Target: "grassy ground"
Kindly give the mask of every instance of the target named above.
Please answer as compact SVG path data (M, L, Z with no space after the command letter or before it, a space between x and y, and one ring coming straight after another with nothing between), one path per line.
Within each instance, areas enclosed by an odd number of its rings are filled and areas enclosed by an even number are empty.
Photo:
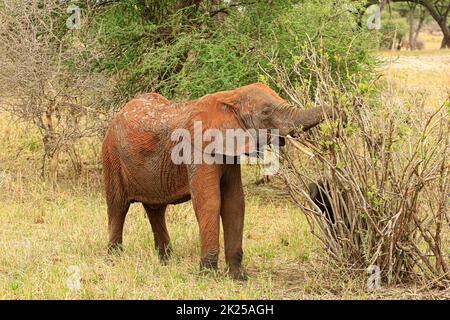
M413 94L423 96L426 109L434 109L440 105L450 95L450 49L439 50L443 35L439 32L431 34L427 32L420 32L419 39L424 43L424 50L417 50L387 51L381 52L380 56L385 62L382 66L382 71L385 75L386 79L395 83L397 90L402 92L403 95L409 95Z
M58 186L51 186L39 177L39 169L42 152L37 133L23 124L13 122L4 113L0 115L0 220L0 299L125 299L293 299L316 298L330 299L407 298L425 297L436 298L450 298L449 292L430 291L414 286L384 288L374 293L368 293L365 288L366 275L362 272L350 275L333 268L310 231L303 215L289 200L286 194L271 185L257 186L253 184L255 170L250 168L245 169L246 179L247 208L244 241L244 263L251 277L246 282L232 281L222 271L215 275L201 275L198 268L199 256L198 229L190 203L170 207L168 213L168 226L174 246L174 257L166 267L160 265L153 247L153 240L149 224L140 205L133 205L128 215L125 228L125 252L111 260L106 254L106 208L102 192L101 180L94 164L98 154L98 141L91 148L87 143L85 151L93 161L84 165L90 169L78 180L72 180L62 169L61 182ZM400 54L385 65L385 75L407 90L416 91L422 90L428 97L426 103L433 107L447 94L450 87L450 51ZM81 278L81 288L73 290L69 283L71 266L79 267ZM384 56L390 60L394 55L389 53ZM224 267L223 254L219 264Z
M418 39L422 42L424 46L423 49L426 50L435 50L440 49L442 41L443 35L441 31L437 31L433 31L432 33L428 32L420 32L419 35Z
M170 207L168 211L168 224L174 247L174 255L168 266L161 266L153 249L153 240L149 224L140 205L133 205L128 215L125 228L125 253L111 260L106 254L106 210L100 178L97 174L91 172L84 175L76 183L64 176L60 185L51 186L39 177L40 148L36 146L37 136L31 128L25 129L21 124L13 123L2 113L0 121L0 184L2 192L0 196L0 298L30 298L34 299L81 298L95 299L150 298L158 299L173 298L191 298L196 299L219 298L243 299L262 298L296 298L333 296L337 293L341 297L366 296L363 283L350 279L347 283L338 277L326 282L317 280L327 275L314 272L318 267L326 269L317 257L318 247L308 230L304 217L288 200L283 194L274 197L273 190L261 190L262 196L258 196L250 183L247 187L248 199L245 232L245 265L251 277L247 282L234 282L221 272L216 275L201 275L198 270L199 254L198 232L194 214L190 203ZM70 266L79 266L81 273L81 290L70 290L68 284ZM223 255L219 264L224 267Z
M0 299L9 299L218 299L300 299L311 298L332 299L347 298L351 299L386 298L444 297L442 292L423 291L420 287L384 288L374 293L366 293L364 272L359 275L348 275L336 269L327 261L316 240L311 234L303 215L283 193L268 186L256 187L252 182L254 169L246 169L247 212L244 238L245 254L244 263L251 278L245 282L232 281L222 271L215 275L201 275L198 268L199 250L197 226L190 203L169 207L168 224L174 247L174 255L168 266L161 266L153 249L153 241L149 224L140 205L133 205L128 215L125 230L125 252L120 256L110 259L106 253L106 210L99 176L90 172L76 182L66 181L57 186L50 186L38 177L39 149L25 148L13 162L17 146L28 145L34 134L21 130L10 130L14 128L3 114L0 123L1 138L0 169L1 203L0 212ZM80 269L81 281L80 290L71 290L69 282L72 265ZM224 266L223 255L219 263Z
M418 51L384 52L381 57L385 62L382 67L388 81L393 81L398 91L402 91L405 94L414 94L423 97L425 109L433 109L439 106L450 95L450 49L444 50L428 50Z

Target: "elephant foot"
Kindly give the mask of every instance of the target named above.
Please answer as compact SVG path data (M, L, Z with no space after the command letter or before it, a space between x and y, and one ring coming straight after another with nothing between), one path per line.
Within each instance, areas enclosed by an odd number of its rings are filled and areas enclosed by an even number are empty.
M226 259L228 267L228 274L235 280L239 280L243 281L248 279L248 277L245 271L242 267L243 253L242 248L240 248L240 249L234 252L234 254L228 254L228 258L226 255Z
M217 269L218 267L218 250L210 250L206 256L201 258L200 264L200 268L201 270L206 269Z
M244 269L240 267L234 267L230 266L228 272L229 275L235 280L241 281L245 281L248 280L248 276Z
M166 266L168 263L172 254L172 248L173 247L169 246L165 249L158 249L158 254L161 265L162 265Z
M107 250L109 255L113 255L122 253L123 251L123 247L122 243L109 243L108 246Z

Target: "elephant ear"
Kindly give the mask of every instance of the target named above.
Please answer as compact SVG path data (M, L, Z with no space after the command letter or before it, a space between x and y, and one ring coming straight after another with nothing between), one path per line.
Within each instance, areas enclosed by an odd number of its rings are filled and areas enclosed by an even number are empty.
M202 138L202 151L205 155L216 156L239 156L245 154L252 154L257 152L257 134L256 130L249 130L245 129L243 121L233 102L228 99L223 99L209 106L200 116L201 122L201 129L199 128L200 124L198 122L194 125L198 126L195 131L197 135L200 131L203 137L196 137L197 139Z

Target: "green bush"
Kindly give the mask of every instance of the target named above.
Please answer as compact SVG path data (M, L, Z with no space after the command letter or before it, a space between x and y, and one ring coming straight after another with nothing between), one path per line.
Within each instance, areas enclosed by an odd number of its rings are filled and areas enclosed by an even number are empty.
M120 80L114 97L117 104L143 91L157 91L171 99L193 99L212 92L234 88L263 79L261 67L271 73L271 64L290 66L306 41L310 41L329 57L332 68L344 79L351 77L368 77L374 61L371 52L371 42L367 30L358 28L356 16L349 10L348 1L336 1L332 3L327 0L255 2L240 6L229 6L221 18L217 10L224 7L225 3L213 6L208 1L200 2L200 6L189 6L178 10L171 0L163 11L157 1L128 0L103 6L90 14L92 21L84 32L85 36L98 39L92 49L98 57L92 71L105 73Z
M385 11L382 15L381 22L381 26L379 36L379 42L380 48L387 49L391 49L393 45L399 44L403 37L408 33L409 27L406 18L400 16L400 14L396 11L390 11L392 12Z

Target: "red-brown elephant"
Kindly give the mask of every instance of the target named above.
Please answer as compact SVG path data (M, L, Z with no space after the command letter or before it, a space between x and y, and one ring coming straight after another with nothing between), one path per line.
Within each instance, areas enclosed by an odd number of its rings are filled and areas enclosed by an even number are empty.
M175 164L170 156L177 142L170 139L174 130L181 128L192 131L194 126L194 121L201 121L204 129L213 128L220 130L229 129L278 129L280 136L285 136L296 130L306 130L318 124L326 115L332 117L336 113L330 108L317 108L302 110L290 106L272 90L263 84L256 83L232 90L210 94L196 100L183 103L174 103L155 93L141 95L128 102L114 118L104 140L102 152L105 185L109 224L109 250L121 248L124 221L131 202L141 202L146 210L154 235L155 246L163 263L168 259L170 252L170 240L165 220L166 205L182 203L191 199L199 226L201 246L201 267L217 268L219 249L219 231L221 218L224 232L225 258L229 268L229 273L235 278L244 278L244 273L240 265L243 257L242 243L244 219L244 197L239 163L189 163ZM228 152L226 156L236 157L250 151L242 145Z

